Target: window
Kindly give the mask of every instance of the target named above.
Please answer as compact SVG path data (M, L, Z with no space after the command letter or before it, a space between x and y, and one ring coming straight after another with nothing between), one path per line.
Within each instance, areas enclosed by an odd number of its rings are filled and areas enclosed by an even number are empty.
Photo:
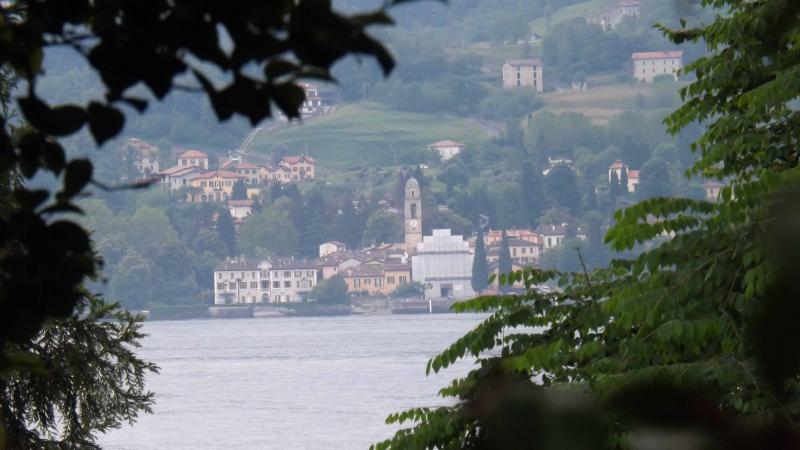
M216 278L221 279L222 279L223 274L221 272L217 274L219 276Z
M358 288L359 286L360 288L360 279L356 278L354 280L354 287Z
M404 284L407 283L407 277L405 276L400 276L399 279L400 284Z
M364 280L364 284L366 285L370 285L371 283L371 279L369 278L365 278Z
M258 288L258 283L254 281L252 282L250 282L250 287L251 289L255 289Z
M314 275L314 271L312 270L308 270L306 273L307 276L309 277L313 277Z
M295 271L294 274L295 277L299 277L298 278L302 276L302 271Z
M272 283L272 287L277 289L280 288L280 283L279 281L275 281Z
M232 273L234 272L230 273L230 279L233 279L234 277L234 273Z
M291 288L291 281L285 281L284 283L284 287L287 288Z
M224 290L224 288L225 284L223 283L217 283L217 290Z
M283 274L284 278L290 278L291 276L291 272L289 271L284 271Z
M527 252L527 248L523 247L522 249L521 247L521 252L522 254L526 254Z
M245 282L239 282L239 288L242 289L246 289L247 287L247 283Z
M387 284L395 284L395 278L394 276L391 276L387 277Z

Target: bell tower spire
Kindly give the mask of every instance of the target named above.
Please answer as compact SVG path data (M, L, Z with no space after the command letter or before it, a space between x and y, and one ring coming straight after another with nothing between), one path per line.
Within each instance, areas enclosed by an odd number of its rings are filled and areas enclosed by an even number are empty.
M407 180L405 187L404 212L404 225L405 243L406 251L411 251L415 248L417 243L422 241L422 215L421 190L418 181L412 177Z

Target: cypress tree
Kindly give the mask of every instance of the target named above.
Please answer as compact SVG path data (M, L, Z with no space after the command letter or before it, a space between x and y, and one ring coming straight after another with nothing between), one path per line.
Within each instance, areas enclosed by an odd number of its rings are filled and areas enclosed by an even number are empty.
M620 187L619 179L616 170L612 170L609 185L609 199L611 208L614 209L616 206L616 200L619 195Z
M233 188L231 196L231 200L247 200L247 191L246 186L243 180L238 180L240 181L235 182Z
M498 272L498 277L501 275L507 275L513 270L511 257L510 255L509 240L505 230L502 230L501 245L499 257ZM508 284L500 283L499 285L500 291L504 294L508 293L511 286Z
M626 168L625 166L621 172L619 183L619 192L618 190L619 195L626 195L628 192L628 186L629 182L627 166Z
M480 228L477 235L474 259L473 258L471 285L474 291L475 291L479 294L488 287L489 272L487 259L483 235Z

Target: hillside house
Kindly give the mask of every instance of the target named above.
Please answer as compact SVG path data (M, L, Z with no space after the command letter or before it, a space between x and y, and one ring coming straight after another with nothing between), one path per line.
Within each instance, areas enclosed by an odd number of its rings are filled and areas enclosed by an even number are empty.
M131 158L136 169L144 177L149 177L158 173L159 171L158 148L139 139L135 138L129 138L122 149L127 152L129 158Z
M334 253L339 252L343 252L347 250L347 246L343 242L337 241L326 241L319 246L319 257L321 258Z
M288 169L291 173L291 181L298 181L315 180L315 169L316 163L313 157L302 155L300 156L283 156L279 165Z
M520 59L516 60L510 60L505 62L502 67L502 75L503 87L507 88L524 87L530 88L539 93L543 92L543 68L541 60L537 59Z
M303 82L299 83L305 93L305 97L300 109L301 115L304 117L326 114L330 110L329 106L325 104L325 102L320 94L318 86L314 84Z
M631 170L628 165L624 164L621 160L617 160L608 167L608 181L611 182L612 174L616 173L617 180L621 181L623 172L627 175L627 187L626 185L627 192L635 192L639 183L639 170Z
M205 170L209 170L209 159L207 154L198 150L187 150L178 156L178 166L181 167L195 166Z
M247 185L256 185L261 184L261 168L257 165L245 162L239 162L232 160L228 160L220 165L220 169L237 173L243 176Z
M542 235L543 241L543 250L546 251L552 248L561 247L568 234L568 229L569 225L566 222L561 224L546 224L539 227L537 231ZM578 226L575 237L579 239L585 240L586 236L581 228Z
M633 77L640 82L652 83L655 77L666 74L672 76L677 82L678 72L683 66L683 51L660 51L658 52L641 52L633 53L631 57L633 64Z
M234 172L223 170L218 170L199 174L191 180L191 186L194 192L190 193L190 201L195 202L220 201L226 201L232 196L234 184L239 181L245 179L245 177Z
M235 220L240 221L252 214L252 209L254 204L253 200L245 199L247 200L228 200L227 205L232 218Z
M428 148L429 150L434 151L438 153L441 161L446 161L452 158L463 150L465 145L451 140L443 140L429 145Z
M587 22L601 26L604 31L613 30L627 18L638 19L640 14L640 0L620 0L612 7L605 9L595 16L588 18Z
M191 186L191 181L204 172L199 166L174 166L157 173L161 180L161 186L166 189L175 190Z

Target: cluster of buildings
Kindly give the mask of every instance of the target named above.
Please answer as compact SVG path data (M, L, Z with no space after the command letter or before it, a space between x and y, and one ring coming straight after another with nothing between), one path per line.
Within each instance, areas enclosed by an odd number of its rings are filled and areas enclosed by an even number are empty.
M211 169L210 158L207 153L192 149L186 150L179 154L175 166L160 170L157 148L138 139L130 139L126 144L126 148L132 155L133 163L143 178L158 177L163 188L174 191L185 189L187 200L192 202L227 201L231 198L235 185L240 182L244 184L248 192L247 198L261 187L273 184L284 184L301 182L316 179L316 163L313 157L304 155L296 156L284 156L276 165L266 164L258 165L239 160L225 160L220 162L217 169Z
M423 236L421 189L416 179L410 177L405 186L404 215L404 242L390 243L363 249L349 249L342 242L330 241L319 245L319 258L306 260L291 259L251 260L242 257L227 261L215 269L214 276L214 304L250 303L283 303L309 300L313 288L322 280L337 276L342 277L351 293L373 296L391 296L398 287L411 283L420 283L426 298L468 299L476 295L471 286L472 267L475 250L475 237L467 239L460 235L453 235L449 229L434 229L430 236ZM543 226L536 230L507 230L510 254L514 270L538 264L544 251L561 246L569 233L567 224L553 224ZM497 273L503 232L490 229L484 239L490 272ZM585 239L583 232L578 228L576 237Z
M612 6L604 9L594 16L587 18L587 22L598 25L605 31L614 29L618 26L627 18L638 19L640 14L640 0L619 0Z

